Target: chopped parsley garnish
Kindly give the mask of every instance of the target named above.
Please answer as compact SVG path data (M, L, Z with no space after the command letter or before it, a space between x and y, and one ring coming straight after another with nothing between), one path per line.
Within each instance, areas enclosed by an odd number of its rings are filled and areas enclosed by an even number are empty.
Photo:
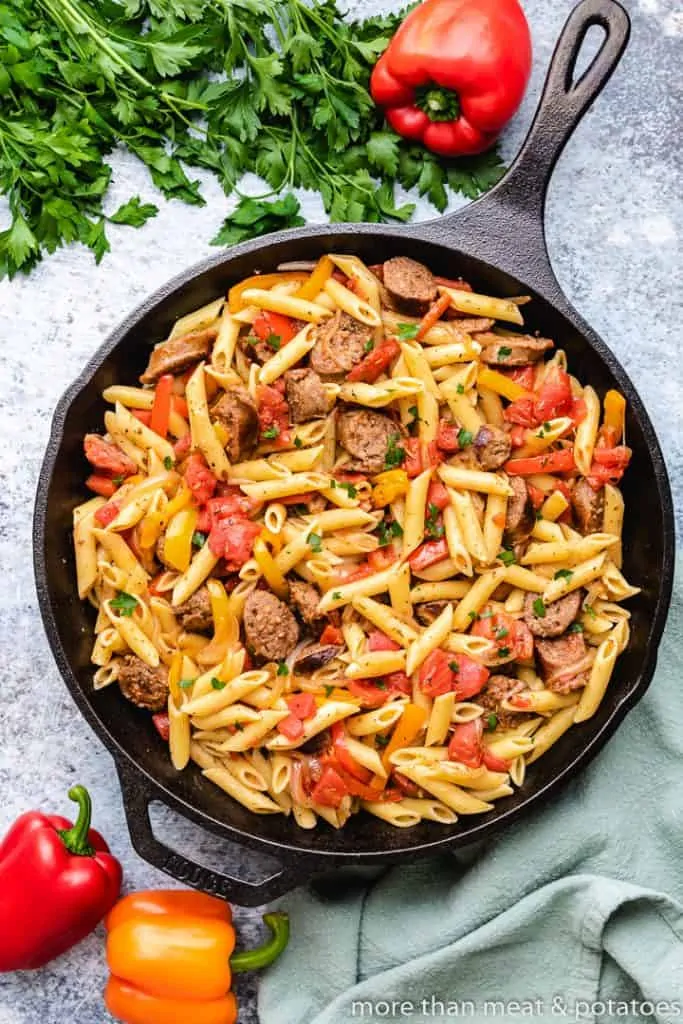
M110 606L119 612L121 616L128 617L132 616L138 605L138 601L136 597L124 591L119 591L116 597L110 601Z
M470 611L469 613L468 611L468 616L472 622L477 621L480 617L478 612L474 611Z
M544 602L542 598L538 597L533 601L532 607L535 616L539 618L544 618L546 615L546 607Z
M456 386L456 393L461 395L465 393L465 388L463 384L459 382Z
M223 681L216 677L212 677L211 681L211 685L213 689L219 691L225 688L227 684Z
M174 467L174 459L170 456L166 456L163 461L164 466L167 471L171 471Z
M416 337L419 330L419 324L403 323L399 323L396 327L397 336L401 340L414 340Z
M570 633L584 633L584 628L581 622L574 622L569 626L568 631Z
M302 440L299 436L294 439L294 447L298 449L302 448L304 445Z
M195 680L193 679L183 679L179 681L179 687L182 689L188 689L194 684Z
M546 433L544 428L542 427L536 434L535 436L542 439L545 438Z
M464 449L469 446L473 443L473 433L463 428L459 430L457 438L459 446Z
M260 339L256 336L252 335L248 335L245 339L245 343L250 346L254 346L258 344Z
M357 497L357 489L354 484L345 482L338 482L332 481L332 485L346 490L349 497L353 499Z
M276 675L279 676L285 676L289 675L289 667L284 661L280 661L277 668Z
M389 470L401 466L407 456L404 448L397 444L400 439L400 434L396 433L391 435L389 438L386 452L384 469Z
M385 680L383 679L377 679L376 681L375 679L375 684L378 689L383 690L383 691L387 689L387 684Z
M501 627L495 631L495 638L499 640L503 639L509 635L509 631L506 627Z
M324 688L326 698L330 698L334 691L336 687L332 684L326 684Z
M551 430L551 423L548 421L544 421L543 426L544 430L547 431Z
M561 579L566 579L568 582L573 576L573 571L568 569L561 569L554 573L554 580Z
M198 548L202 548L207 540L207 535L200 531L195 531L192 535L192 545Z
M428 515L425 520L425 536L434 540L438 539L444 535L444 526L438 520L440 513L438 506L433 503L428 503Z
M125 478L123 475L117 475L112 478L112 482L118 487L124 482Z
M307 541L309 546L314 553L320 553L322 549L322 536L313 532L308 535Z
M488 715L486 720L487 724L487 729L492 732L497 727L498 721L498 717L494 712Z
M498 359L505 359L509 357L512 353L512 348L507 346L501 346L498 350Z
M265 340L266 344L274 351L276 352L280 350L282 342L280 336L274 333L270 333Z
M450 661L448 666L450 670L454 673L458 673L460 671L460 667L457 661Z
M412 419L411 423L408 425L412 426L418 423L420 419L417 405L412 405L414 406L409 407L408 412L411 415Z
M385 735L376 735L375 738L377 746L383 748L387 746L389 742L389 736Z
M584 610L592 619L596 619L597 615L594 609L591 605L585 605Z
M511 651L509 647L502 647L498 649L498 654L499 658L506 658L510 655Z
M279 427L275 424L271 425L262 431L262 437L266 439L274 439L278 437L280 432Z
M239 732L243 731L244 727L243 723L239 721L237 721L233 723L234 727L235 730Z
M506 567L512 565L516 563L516 558L515 554L513 550L508 548L504 548L498 553L498 558Z
M479 616L478 617L482 619L488 619L492 617L494 613L490 608L489 610L488 610L484 612Z
M380 547L387 546L393 538L400 538L403 534L403 530L399 523L393 520L389 522L382 520L378 525L377 530Z
M374 348L374 341L371 337L363 346L363 351L367 354L371 352Z
M339 591L333 591L332 596L333 600L337 600L341 599L341 592Z

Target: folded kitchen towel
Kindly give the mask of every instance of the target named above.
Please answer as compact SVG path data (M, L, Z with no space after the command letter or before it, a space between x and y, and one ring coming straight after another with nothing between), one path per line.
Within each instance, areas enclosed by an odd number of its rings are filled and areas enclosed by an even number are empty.
M280 901L291 913L292 937L288 950L260 982L259 1005L261 1024L346 1024L394 1021L425 1024L438 1020L507 1021L657 1022L683 1021L683 574L679 574L656 674L648 693L588 769L548 803L494 840L451 854L298 891Z

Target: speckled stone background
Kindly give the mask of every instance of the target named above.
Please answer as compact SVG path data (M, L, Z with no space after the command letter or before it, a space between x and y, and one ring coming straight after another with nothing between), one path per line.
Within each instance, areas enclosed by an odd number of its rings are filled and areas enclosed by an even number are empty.
M110 210L136 193L159 204L160 214L141 231L111 226L112 252L98 269L86 249L70 248L50 258L29 277L0 283L0 312L3 386L0 390L0 648L2 707L0 714L0 833L26 808L37 807L67 812L66 790L77 781L89 786L95 803L95 823L109 839L124 865L127 889L168 885L168 879L144 863L130 847L113 762L75 709L53 663L38 615L31 564L31 517L36 483L52 414L58 398L111 329L140 300L174 274L213 251L208 243L226 212L228 203L214 180L205 175L206 208L196 209L160 198L142 166L129 154L115 153ZM578 129L554 176L547 211L549 249L557 275L571 300L614 349L639 388L657 428L678 496L683 462L681 422L683 288L679 242L683 226L681 187L683 12L676 0L625 0L634 24L630 46L612 82ZM108 1020L100 995L105 976L101 931L40 973L0 977L0 1024L103 1024ZM524 0L534 39L534 74L525 104L504 138L504 152L509 160L517 150L533 113L554 42L572 5L571 0ZM207 863L239 863L239 852L163 814L156 826L167 841ZM240 982L241 1024L257 1021L253 988ZM237 924L246 942L257 937L258 912L237 911ZM305 213L313 221L324 219L316 197L303 197ZM353 2L356 14L387 8L386 4ZM259 871L253 854L243 854L244 870ZM435 212L420 202L417 215L424 220ZM0 204L0 227L4 227L6 209ZM2 922L2 927L23 927L19 922Z

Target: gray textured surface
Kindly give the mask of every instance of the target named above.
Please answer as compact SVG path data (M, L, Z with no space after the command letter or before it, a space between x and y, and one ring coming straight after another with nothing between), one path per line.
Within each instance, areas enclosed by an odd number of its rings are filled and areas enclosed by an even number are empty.
M208 244L226 211L226 201L215 182L206 176L204 210L160 199L141 165L127 154L116 154L110 209L136 193L159 204L162 212L141 231L111 227L112 253L98 269L87 251L74 247L47 260L30 278L0 283L4 385L0 391L0 463L4 479L0 492L0 661L3 665L3 709L0 718L0 833L24 809L37 806L65 813L65 792L76 780L89 786L95 803L95 820L123 861L127 888L164 886L169 881L138 858L129 844L113 763L74 708L52 662L37 611L31 567L31 512L36 482L52 412L59 397L112 327L143 297L177 272L213 251ZM676 0L626 0L633 22L633 38L615 78L581 125L555 173L548 204L548 242L555 270L570 299L617 353L640 390L660 436L676 491L683 464L683 436L680 423L682 286L679 249L682 224L680 149L683 126L679 92L683 39L683 15ZM0 1024L100 1024L108 1019L99 997L105 976L100 932L41 973L0 977ZM505 137L506 157L515 153L533 112L554 41L572 5L571 0L525 0L535 45L535 73L524 107ZM174 844L206 861L221 857L234 864L237 853L164 816L159 831ZM258 933L258 913L238 910L237 921L246 942ZM241 1024L254 1024L253 991L242 986ZM311 220L322 220L320 205L308 197L304 209ZM354 3L357 12L387 5ZM434 215L421 203L419 217Z

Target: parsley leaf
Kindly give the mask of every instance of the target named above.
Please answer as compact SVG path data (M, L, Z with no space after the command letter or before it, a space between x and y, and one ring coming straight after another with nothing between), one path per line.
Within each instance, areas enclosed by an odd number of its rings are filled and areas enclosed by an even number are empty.
M341 597L341 592L339 591L334 591L332 595L333 600L339 600Z
M516 558L515 554L513 550L508 548L503 548L498 555L498 560L502 562L505 567L512 565L516 563Z
M400 440L400 434L393 434L389 437L385 459L384 469L388 470L399 467L404 461L406 457L406 450L396 443Z
M387 735L376 734L375 739L376 745L381 748L385 748L388 744L391 738Z
M509 357L512 353L512 348L507 346L502 346L498 348L498 358L503 360Z
M273 351L278 352L281 347L281 337L276 334L271 332L266 338L265 342Z
M546 614L546 607L544 602L542 598L538 597L534 599L532 607L535 616L539 618L545 618Z
M112 215L108 219L111 223L123 225L128 225L136 228L140 227L146 223L148 219L156 216L159 211L157 206L153 204L143 204L139 196L135 196L123 205Z
M459 430L457 439L461 450L469 446L473 443L473 433L463 428Z
M285 661L280 661L277 668L276 675L279 676L285 676L289 675L289 668Z
M470 611L469 613L468 611L468 616L472 622L479 620L480 616L476 611Z
M378 524L377 530L379 541L379 547L388 546L393 538L399 538L403 536L403 530L400 524L394 520L389 521L383 520Z
M399 339L403 341L412 340L416 338L419 328L419 324L407 323L400 323L396 325L396 333Z
M307 541L309 546L314 553L320 553L322 549L322 537L314 532L313 532L308 535Z
M575 621L569 626L568 631L570 633L584 633L584 628L581 622Z
M182 689L188 689L194 684L195 680L193 679L183 679L179 681L179 687Z
M465 393L465 388L463 384L459 382L456 386L456 393L461 395Z
M301 438L297 436L294 440L294 447L298 449L304 448L304 444Z
M363 351L367 354L371 352L374 348L374 341L371 337L363 346Z
M324 689L326 698L330 698L336 687L332 684L325 684Z
M495 639L503 639L509 635L509 631L506 627L501 627L495 631Z
M355 485L351 483L343 482L337 482L332 479L332 485L340 488L344 488L347 492L349 498L353 499L357 497L357 489Z
M266 439L275 439L279 436L280 430L276 423L271 425L262 431L262 437Z
M418 409L417 405L414 405L408 408L408 413L411 415L412 419L410 426L417 424L420 420Z
M561 569L556 571L553 578L556 580L559 579L565 579L568 581L570 581L574 574L572 570L566 569Z
M459 673L460 669L459 663L453 660L448 663L448 668L454 673Z
M508 658L512 650L508 647L506 646L498 648L498 658Z
M202 548L206 542L207 538L207 534L203 532L199 531L194 531L192 535L191 541L193 546L198 548Z
M428 514L425 519L425 535L430 539L436 540L444 535L444 528L443 524L439 523L440 509L433 503L429 503L427 508Z
M227 683L223 681L216 677L212 677L211 681L211 685L213 689L219 691L225 688Z
M492 731L497 727L498 723L498 717L495 713L491 713L486 717L487 726L487 730Z
M110 601L110 606L119 612L121 616L128 617L132 616L138 605L138 601L136 597L124 591L119 591L116 597Z
M174 467L174 459L170 456L165 456L163 461L164 467L167 471L171 471Z

